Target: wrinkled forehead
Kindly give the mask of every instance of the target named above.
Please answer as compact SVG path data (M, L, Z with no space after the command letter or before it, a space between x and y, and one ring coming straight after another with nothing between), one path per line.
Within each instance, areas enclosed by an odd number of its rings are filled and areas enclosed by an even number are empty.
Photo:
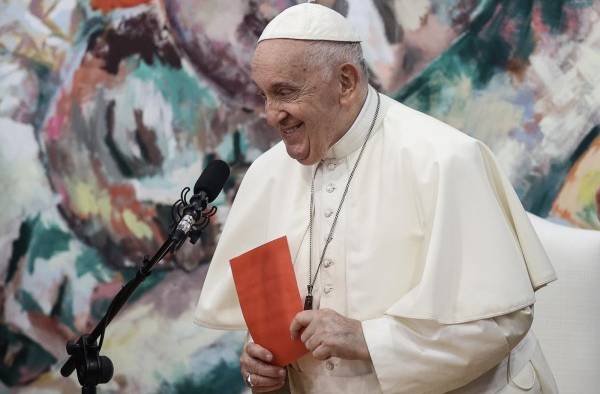
M260 78L265 74L295 75L301 73L307 72L309 64L307 60L307 50L309 45L308 41L285 39L264 40L258 44L252 59L251 66L251 70L253 79Z

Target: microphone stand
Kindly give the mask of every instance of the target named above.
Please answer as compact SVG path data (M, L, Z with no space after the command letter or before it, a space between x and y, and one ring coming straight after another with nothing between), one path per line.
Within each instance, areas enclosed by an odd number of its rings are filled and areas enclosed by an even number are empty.
M97 385L109 382L113 375L114 369L111 360L107 357L100 354L106 328L135 290L152 272L152 267L170 252L174 254L189 236L191 244L199 239L201 231L209 224L210 219L218 209L214 206L207 209L209 197L202 191L192 196L191 200L187 202L187 195L190 189L186 187L181 194L181 198L173 205L171 213L174 222L171 227L169 237L151 258L145 257L134 278L121 288L111 302L104 316L89 335L83 335L75 341L69 341L66 346L66 351L70 356L63 366L60 371L62 376L67 377L76 369L78 380L82 387L81 394L95 394ZM99 337L101 342L96 343Z

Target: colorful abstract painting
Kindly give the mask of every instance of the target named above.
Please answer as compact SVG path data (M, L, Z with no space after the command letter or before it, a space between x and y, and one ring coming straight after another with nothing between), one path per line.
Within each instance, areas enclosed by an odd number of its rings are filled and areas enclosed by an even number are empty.
M238 393L245 390L237 364L245 333L207 330L192 324L192 312L230 204L249 163L278 141L278 135L266 125L261 100L250 80L249 64L257 37L270 19L299 0L0 0L0 198L0 392L80 393L76 377L62 378L58 372L66 358L65 342L91 330L103 315L112 297L133 276L145 255L152 255L168 236L171 208L183 187L192 185L206 163L217 157L230 163L233 174L215 203L220 210L197 244L188 245L156 267L108 329L103 351L115 364L115 377L101 392L145 393ZM600 230L600 3L592 0L326 0L321 2L347 16L362 36L372 84L405 104L430 114L484 141L493 149L528 211L573 226Z

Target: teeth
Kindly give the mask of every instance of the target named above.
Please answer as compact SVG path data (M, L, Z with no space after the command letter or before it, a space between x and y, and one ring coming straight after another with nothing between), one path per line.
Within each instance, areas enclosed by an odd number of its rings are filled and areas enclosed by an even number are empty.
M298 129L301 125L302 124L295 126L294 127L283 130L284 135L285 134L289 134L292 133Z

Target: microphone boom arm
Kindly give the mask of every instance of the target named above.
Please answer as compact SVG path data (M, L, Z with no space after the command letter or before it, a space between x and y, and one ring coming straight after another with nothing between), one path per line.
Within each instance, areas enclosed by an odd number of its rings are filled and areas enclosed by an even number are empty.
M111 302L105 314L89 335L83 335L76 341L69 341L66 347L69 358L60 370L62 376L67 377L76 369L79 382L82 386L82 393L89 394L95 393L97 384L107 383L112 378L113 372L112 362L107 357L99 355L102 345L106 328L137 288L152 272L152 267L163 259L169 252L174 253L185 241L189 237L193 244L199 239L201 231L207 226L218 209L214 206L208 207L208 198L202 193L193 196L188 204L185 197L187 193L185 189L182 193L182 199L174 204L174 210L182 210L182 217L172 227L168 238L159 249L152 258L145 257L134 278L121 288ZM99 337L100 343L96 344Z

